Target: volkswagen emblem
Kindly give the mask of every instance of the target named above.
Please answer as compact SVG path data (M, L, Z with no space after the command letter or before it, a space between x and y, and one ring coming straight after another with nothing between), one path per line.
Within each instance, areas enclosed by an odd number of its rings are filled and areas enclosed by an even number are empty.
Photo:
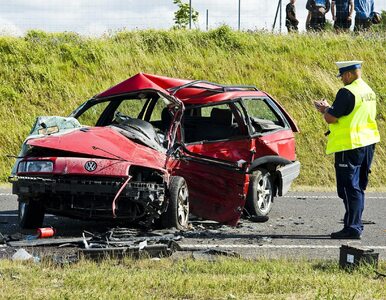
M87 161L84 166L84 167L87 171L91 172L95 171L97 167L97 163L94 161Z

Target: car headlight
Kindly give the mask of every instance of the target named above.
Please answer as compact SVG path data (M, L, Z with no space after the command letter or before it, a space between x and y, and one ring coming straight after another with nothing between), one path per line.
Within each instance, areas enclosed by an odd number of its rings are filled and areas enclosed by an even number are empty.
M48 173L53 171L53 162L51 161L23 161L19 163L18 168L18 172L32 172L30 173L39 172L44 172Z

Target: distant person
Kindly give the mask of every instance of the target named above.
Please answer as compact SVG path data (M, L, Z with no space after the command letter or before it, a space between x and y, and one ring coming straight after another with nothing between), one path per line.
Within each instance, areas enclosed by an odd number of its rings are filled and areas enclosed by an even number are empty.
M336 31L349 31L350 28L352 23L352 16L354 9L354 4L353 0L332 0L331 8L332 18L334 22L334 27Z
M306 29L308 30L317 31L321 31L325 29L326 20L325 16L326 14L330 9L331 3L330 5L330 0L307 0L306 7L307 11L308 9L308 14L306 22Z
M380 136L377 128L376 117L376 96L374 92L364 81L361 77L361 67L362 61L345 61L336 63L339 69L339 76L345 86L337 92L334 103L330 107L326 100L315 101L315 106L323 115L324 119L329 125L328 140L326 150L327 154L334 153L337 190L339 196L343 201L345 209L344 222L344 228L340 231L331 233L331 239L360 239L363 229L362 217L365 201L365 192L368 182L368 177L376 143L380 142Z
M374 0L355 0L354 2L355 10L356 14L355 19L354 31L358 32L359 31L363 31L368 30L371 26L372 24L371 17L374 10Z
M290 0L286 7L286 26L289 33L298 31L298 26L299 22L296 17L296 13L295 4L296 0Z

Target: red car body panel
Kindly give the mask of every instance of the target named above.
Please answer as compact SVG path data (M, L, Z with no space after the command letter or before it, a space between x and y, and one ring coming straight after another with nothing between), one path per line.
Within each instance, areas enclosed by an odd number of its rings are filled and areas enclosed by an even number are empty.
M132 141L123 136L111 128L105 127L93 127L86 130L78 130L70 133L57 136L54 135L36 139L32 139L28 141L28 145L71 152L75 155L76 153L99 157L103 157L115 160L121 158L132 164L159 169L164 169L165 163L165 154L159 152L155 150Z
M271 133L269 135L263 136L258 139L254 139L255 147L256 152L255 157L256 158L262 157L268 155L279 155L293 162L296 159L294 134L293 134L292 130L282 130L277 132Z
M183 176L188 185L190 198L195 200L190 203L192 213L203 218L214 220L228 225L235 226L239 220L244 206L249 182L249 175L233 170L224 169L217 166L205 164L199 162L184 160L174 161L171 165L171 175Z
M177 86L185 84L191 81L187 80L177 79L148 74L140 73L122 82L95 96L95 98L101 98L108 97L119 94L125 94L136 91L150 89L157 90L165 94L169 94L166 89Z
M130 165L127 161L115 160L100 158L90 158L68 157L43 157L38 160L48 160L53 162L53 171L49 174L58 175L65 175L69 174L74 175L96 176L111 177L128 177ZM91 160L96 162L97 166L96 170L92 172L85 171L84 165ZM29 174L43 174L41 173L33 173L29 172ZM20 172L21 175L25 173ZM37 160L35 157L33 160Z
M203 143L188 145L186 147L189 151L210 157L230 161L235 163L240 160L250 161L252 157L251 150L251 140L245 139L226 141L220 141Z

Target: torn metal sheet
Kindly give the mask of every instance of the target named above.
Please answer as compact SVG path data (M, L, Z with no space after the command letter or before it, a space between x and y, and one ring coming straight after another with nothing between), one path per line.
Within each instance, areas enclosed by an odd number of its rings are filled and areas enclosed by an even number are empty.
M180 250L179 245L173 241L169 241L168 244L160 244L146 245L144 244L136 246L124 247L116 247L96 248L92 248L79 250L80 255L85 258L98 260L108 258L115 258L120 259L126 257L131 257L135 258L142 257L166 257L170 256L174 252Z
M46 240L41 239L29 240L25 240L13 241L7 242L8 245L12 247L23 247L44 246L57 246L59 245L71 243L72 244L83 245L84 239L85 238L57 238L55 239L44 239ZM91 238L87 238L88 241Z
M182 236L174 234L169 234L157 235L146 233L139 233L130 229L122 228L114 228L102 234L96 234L85 231L83 234L84 240L84 244L86 249L100 248L105 248L136 247L145 248L151 245L160 244L165 244L167 245L171 242L176 242L182 239ZM85 237L88 236L88 239Z

